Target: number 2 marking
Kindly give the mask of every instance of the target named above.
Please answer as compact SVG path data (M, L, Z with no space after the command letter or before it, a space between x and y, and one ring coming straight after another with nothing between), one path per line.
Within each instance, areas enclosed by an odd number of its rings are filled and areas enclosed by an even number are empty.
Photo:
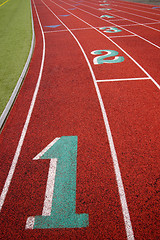
M124 57L120 56L116 56L119 54L117 51L113 50L95 50L90 53L93 55L100 55L102 56L98 56L93 59L93 63L96 64L111 63L119 63L124 61ZM105 58L110 58L108 57L115 57L112 59L107 59ZM106 53L105 55L101 55L104 53Z
M110 33L114 33L123 31L115 27L102 27L98 29L101 30L106 30L102 32Z

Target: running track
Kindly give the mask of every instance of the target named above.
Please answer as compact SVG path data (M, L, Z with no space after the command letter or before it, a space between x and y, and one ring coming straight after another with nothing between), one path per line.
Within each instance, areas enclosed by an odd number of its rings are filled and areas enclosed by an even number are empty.
M0 136L1 145L0 160L1 215L0 217L1 239L135 239L160 239L159 216L159 199L160 171L159 167L160 145L160 111L159 107L160 73L159 69L160 55L160 10L150 5L119 1L106 1L40 0L32 0L32 6L36 39L35 48L28 73L20 92ZM78 136L78 145L76 187L76 213L89 215L89 222L88 226L65 228L61 227L32 229L26 223L29 216L42 216L50 159L33 160L34 157L56 138L64 136Z

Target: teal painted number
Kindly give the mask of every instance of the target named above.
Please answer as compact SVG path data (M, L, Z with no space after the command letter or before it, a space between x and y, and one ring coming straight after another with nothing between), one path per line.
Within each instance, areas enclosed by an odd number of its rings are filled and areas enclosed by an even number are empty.
M93 59L94 64L112 63L119 63L124 61L124 57L120 56L116 56L119 54L117 51L113 50L95 50L90 53L93 55L100 55L102 56L98 56ZM110 58L108 57L115 57L112 59L107 59L105 58Z
M89 218L88 214L76 214L76 180L77 158L77 146L78 136L63 136L56 141L53 145L51 144L50 148L46 152L44 148L43 155L40 156L40 159L51 159L50 161L57 159L56 173L55 175L54 190L52 198L48 202L48 206L43 207L42 215L28 218L26 224L26 228L35 229L63 228L76 228L87 227L89 224ZM52 187L49 183L49 192ZM49 173L48 176L49 179ZM46 190L47 193L47 187Z
M99 17L103 18L114 18L114 16L106 15L103 15Z
M105 30L102 32L111 33L122 32L120 31L123 31L115 27L102 27L98 29L101 30Z

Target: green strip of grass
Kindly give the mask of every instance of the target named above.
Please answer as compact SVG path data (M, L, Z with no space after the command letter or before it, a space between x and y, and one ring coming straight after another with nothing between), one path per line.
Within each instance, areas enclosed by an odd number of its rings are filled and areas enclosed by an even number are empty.
M32 35L31 10L30 12L30 0L9 0L7 3L0 7L0 115L1 115L14 89L23 69L27 59L31 45ZM0 0L0 5L6 1L4 0Z

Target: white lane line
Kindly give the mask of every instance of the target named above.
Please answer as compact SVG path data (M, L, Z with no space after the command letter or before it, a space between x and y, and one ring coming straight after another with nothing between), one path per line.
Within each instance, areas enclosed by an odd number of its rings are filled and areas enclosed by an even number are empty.
M107 20L111 22L121 21L124 19L121 17L116 17L119 19L114 19L114 18L110 20Z
M135 33L119 25L114 23L112 19L112 21L104 19L105 18L101 18L98 16L93 14L78 7L77 7L78 9L91 15L106 22L114 25L121 28L122 29L132 34L134 34L138 36L138 37L154 46L160 49L160 46L158 46L155 44ZM128 18L122 18L121 16L122 20L124 20L129 21L135 23L139 25L141 25L147 28L150 28L151 29L159 32L160 31L149 26L147 26L141 23L136 22L132 20L126 19ZM90 7L91 8L95 10L97 10L96 8ZM84 4L80 4L85 6L89 7L88 6ZM65 3L72 6L74 5L71 4ZM112 15L118 17L120 17L114 14ZM73 0L70 1L74 2ZM63 2L65 1L60 1Z
M149 26L145 26L144 23L140 23L138 24L149 28L155 31L160 31L154 28ZM132 22L139 23L133 20L131 20L127 18L121 17L124 19L128 20ZM149 20L156 21L152 23L157 23L160 21L158 20L149 19ZM119 15L113 14L112 13L113 16L120 17ZM126 14L129 12L122 11ZM134 14L133 14L131 15L136 15ZM121 12L120 9L119 11ZM118 11L118 10L117 9L117 11Z
M150 12L146 12L147 11L140 10L134 7L141 7L141 8L144 8L148 10L151 10L151 5L150 6L148 5L150 7L146 8L146 7L143 7L140 5L140 3L138 3L138 5L134 2L133 4L135 5L132 5L133 6L133 8L128 8L135 11L136 10L137 11L145 12L150 14L160 15L160 14L157 14L155 12L152 11L152 12L150 11ZM129 4L129 2L126 2L126 1L125 2L121 2L119 0L118 5L117 5L117 2L114 1L111 2L111 8L112 6L118 6L119 7L120 6L120 7L124 7L124 5L122 5L122 4L125 4L126 7L126 4ZM92 4L97 6L97 3L93 3L93 2L92 3L90 2L90 4ZM88 3L87 1L82 1ZM121 4L122 6L119 5ZM115 3L114 2L115 2ZM99 5L98 5L99 6ZM146 6L147 6L147 5Z
M123 25L124 24L120 25L119 26L127 27L134 26L140 26L142 24L136 23L134 24L125 24ZM153 24L156 25L154 24L159 24L160 22L152 23L154 22L150 23L143 23L143 25L148 25Z
M44 31L44 33L51 33L64 32L68 32L68 30L54 30L52 31ZM90 27L88 28L81 28L71 29L71 31L75 31L88 30L92 30L94 29ZM98 28L100 27L95 27Z
M33 0L34 6L37 16L38 21L40 26L41 31L43 40L43 51L41 65L39 75L34 93L32 99L30 106L25 123L19 140L18 144L13 160L7 177L1 194L0 199L0 212L2 208L8 191L13 175L16 167L21 150L26 134L30 120L33 110L38 92L41 80L44 63L45 55L45 40L43 30L40 21L35 4Z
M123 37L121 38L126 37L138 37L135 35L123 35L121 36L109 36L109 38L120 38Z
M29 66L34 48L35 36L34 27L33 18L31 2L30 0L31 19L32 25L32 39L30 49L25 65L21 74L14 89L10 98L7 104L0 117L0 131L4 125L8 115L9 115L9 113L19 91L26 74Z
M143 11L143 10L135 9L135 8L133 9L133 8L130 8L125 6L121 6L119 5L119 7L122 7L122 8L127 8L127 9L130 9L134 11L139 11L139 12L143 12L148 14L157 15L160 16L160 14L157 13L155 13L153 11L152 12ZM111 4L114 6L115 5L114 3ZM119 3L118 3L119 4ZM117 5L116 5L117 6Z
M49 216L51 215L52 205L53 194L54 190L55 180L57 164L57 159L55 158L50 160L50 164L49 169L47 182L45 196L44 204L42 214L42 216Z
M130 54L129 54L122 48L110 38L107 36L102 32L97 29L93 26L77 16L67 10L61 6L57 4L50 0L53 3L63 9L67 12L68 12L75 17L81 21L85 23L89 26L96 30L98 32L102 35L109 40L123 52L143 71L151 80L156 86L159 90L160 88L160 86L150 75L135 59L130 56ZM74 6L71 4L65 3L68 5ZM63 0L59 0L60 2L64 2ZM130 32L133 34L135 33ZM137 34L134 35L138 36ZM89 11L88 14L90 14ZM116 25L116 26L120 27L117 25ZM105 21L108 22L110 21Z
M143 77L141 78L127 78L115 79L111 79L97 80L97 82L109 82L122 81L133 81L137 80L135 81L140 80L147 80L151 79L147 77Z
M113 162L116 179L119 193L122 209L124 220L125 225L126 233L128 240L134 240L134 235L131 222L126 198L123 184L120 170L118 161L117 154L115 148L111 131L109 124L108 118L106 113L104 105L99 88L92 68L85 52L78 40L72 32L58 17L45 3L41 0L44 4L55 17L63 24L73 37L77 43L81 50L84 56L89 68L93 81L96 91L100 105L106 130L107 135L109 143L111 154ZM53 2L55 5L59 6L59 5Z

